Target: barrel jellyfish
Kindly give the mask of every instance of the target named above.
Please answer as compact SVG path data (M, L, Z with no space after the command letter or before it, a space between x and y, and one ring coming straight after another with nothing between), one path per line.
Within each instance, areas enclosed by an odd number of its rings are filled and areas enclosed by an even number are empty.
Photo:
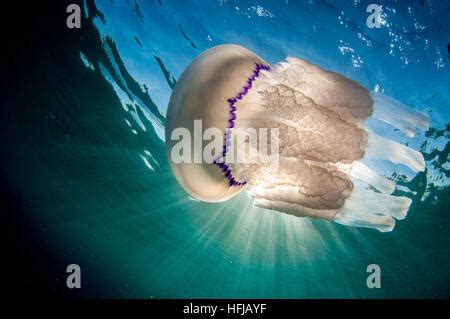
M228 200L243 190L247 191L255 206L296 216L332 220L345 225L375 228L381 231L392 231L396 220L404 219L411 203L411 198L391 195L396 187L395 183L361 161L366 158L389 161L395 164L405 165L415 172L424 171L425 163L421 153L391 139L375 134L364 125L370 116L403 132L408 137L413 137L417 129L426 130L428 126L428 118L425 114L407 107L400 102L376 92L371 92L354 81L336 73L330 72L299 58L289 57L284 61L272 66L249 50L237 45L220 45L207 50L194 59L178 79L171 96L166 117L166 145L171 169L182 188L193 198L207 202L220 202ZM202 130L211 127L219 128L223 138L223 156L227 152L233 131L239 128L278 128L277 142L279 158L278 169L273 171L266 163L229 163L225 161L175 163L171 157L171 150L175 143L172 133L175 128L182 127L193 133L195 120L202 120ZM245 143L235 147L246 147Z

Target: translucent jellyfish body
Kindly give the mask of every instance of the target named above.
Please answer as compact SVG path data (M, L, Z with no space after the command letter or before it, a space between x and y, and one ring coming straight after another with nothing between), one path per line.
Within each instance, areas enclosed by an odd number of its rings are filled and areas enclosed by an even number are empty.
M393 230L395 219L404 219L412 201L407 197L390 195L395 189L394 182L380 175L373 169L362 163L363 158L374 158L405 165L415 172L424 170L425 164L421 153L387 138L379 136L365 128L365 120L372 117L396 127L409 137L413 137L417 128L424 130L428 128L428 119L426 115L408 108L399 102L377 93L371 93L357 83L338 74L326 71L301 59L289 57L285 61L271 67L254 53L238 45L221 45L203 52L188 66L178 81L171 96L166 119L166 145L172 171L180 184L191 196L202 201L217 202L228 200L242 190L247 191L256 206L301 217L308 217L332 220L348 225L375 228L381 231ZM194 134L194 120L202 120L202 130L212 126L220 130L224 140L223 153L227 153L233 132L239 128L276 128L279 132L277 139L279 161L276 171L267 163L242 163L212 162L175 163L171 158L170 152L175 143L171 134L176 127L185 127ZM238 148L251 147L247 142L232 146Z

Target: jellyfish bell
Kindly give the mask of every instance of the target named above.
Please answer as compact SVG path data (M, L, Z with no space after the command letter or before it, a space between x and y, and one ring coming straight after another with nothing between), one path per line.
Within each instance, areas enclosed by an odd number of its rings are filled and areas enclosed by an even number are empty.
M174 163L171 154L172 148L176 142L171 137L173 130L179 127L187 128L190 132L194 132L194 120L201 120L203 128L217 128L221 130L223 137L232 124L231 118L236 116L236 109L229 103L233 99L241 99L244 95L242 90L249 90L249 78L252 83L263 76L261 70L265 69L268 64L252 52L238 45L220 45L207 50L194 59L178 80L171 96L167 113L165 130L166 140L166 147L171 168L178 182L193 198L208 202L219 202L224 201L232 197L242 190L244 183L236 180L231 174L231 167L227 164L219 166L206 163ZM198 144L192 143L192 149L191 154L199 153Z
M168 108L166 126L166 145L171 168L180 185L193 197L202 201L217 202L228 200L244 189L248 192L256 206L301 217L321 218L347 225L376 228L381 231L389 231L393 229L396 219L404 219L412 201L407 197L390 195L395 189L395 183L379 174L376 170L365 163L365 159L385 160L407 166L414 172L423 171L426 165L420 153L392 140L378 135L366 128L365 123L369 117L398 128L409 137L413 136L417 128L427 130L428 118L423 114L408 107L393 99L374 92L370 92L356 82L297 58L289 57L284 61L271 67L254 53L238 45L221 45L208 50L198 56L182 74L173 91ZM225 162L203 163L175 163L170 156L175 142L172 138L173 129L183 126L192 132L195 119L202 120L203 128L218 127L224 138L223 154L231 151L228 142L237 148L253 148L248 142L233 144L233 133L240 128L266 128L277 129L277 150L279 157L278 169L274 171L268 163L231 163ZM203 144L190 146L193 153Z

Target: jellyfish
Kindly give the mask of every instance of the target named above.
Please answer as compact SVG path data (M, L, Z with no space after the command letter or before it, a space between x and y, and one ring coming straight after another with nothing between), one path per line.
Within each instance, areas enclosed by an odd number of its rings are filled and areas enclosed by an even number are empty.
M389 138L381 136L368 129L365 124L368 118L374 118L398 129L408 137L413 137L417 130L428 130L428 117L423 113L409 108L398 101L377 92L370 92L358 83L339 74L328 71L299 58L287 57L285 61L271 66L256 54L241 46L228 44L214 47L203 52L190 63L176 83L169 102L166 119L166 147L171 169L177 181L190 196L198 200L208 202L222 202L230 199L242 191L246 191L255 206L296 216L333 220L344 225L374 228L384 232L393 230L396 220L404 219L411 204L411 199L405 196L394 196L395 182L381 175L375 168L365 164L364 159L382 160L406 166L416 173L425 169L423 154ZM277 128L277 149L279 162L276 171L266 163L228 163L224 155L231 150L230 141L234 131L239 128ZM182 127L193 133L195 120L201 120L203 130L212 127L217 128L222 135L223 151L214 162L174 162L170 153L175 144L172 133L175 128ZM234 147L239 148L248 147L247 141Z

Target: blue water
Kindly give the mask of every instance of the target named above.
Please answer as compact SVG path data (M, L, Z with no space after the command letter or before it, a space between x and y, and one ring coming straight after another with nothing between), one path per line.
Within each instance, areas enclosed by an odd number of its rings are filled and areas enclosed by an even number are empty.
M234 297L239 298L331 298L450 297L450 225L449 188L450 62L447 50L450 32L450 5L448 1L380 1L382 8L382 28L368 29L366 7L371 1L242 1L96 0L87 2L82 10L86 18L80 46L67 48L77 60L74 69L80 77L70 85L84 85L83 90L55 83L48 104L39 108L39 124L30 129L21 122L14 122L19 133L16 151L24 156L17 162L8 164L12 182L30 204L30 219L48 250L69 263L79 263L89 279L84 288L85 296L163 298L185 297L200 298ZM414 108L425 111L430 116L430 130L408 141L390 127L382 129L425 155L427 170L415 177L402 167L394 167L396 173L391 176L399 186L397 193L414 199L407 218L397 223L393 232L383 233L370 229L351 228L327 221L302 219L252 207L245 192L225 203L217 204L202 203L189 198L177 183L168 167L163 140L164 117L174 83L193 58L206 49L225 42L239 44L253 51L269 63L276 63L290 56L299 57L357 81L370 90L380 91ZM382 284L381 289L368 289L366 267L374 263L381 266ZM35 180L46 180L46 187L36 186ZM72 78L69 72L59 78ZM48 72L63 73L50 67Z

